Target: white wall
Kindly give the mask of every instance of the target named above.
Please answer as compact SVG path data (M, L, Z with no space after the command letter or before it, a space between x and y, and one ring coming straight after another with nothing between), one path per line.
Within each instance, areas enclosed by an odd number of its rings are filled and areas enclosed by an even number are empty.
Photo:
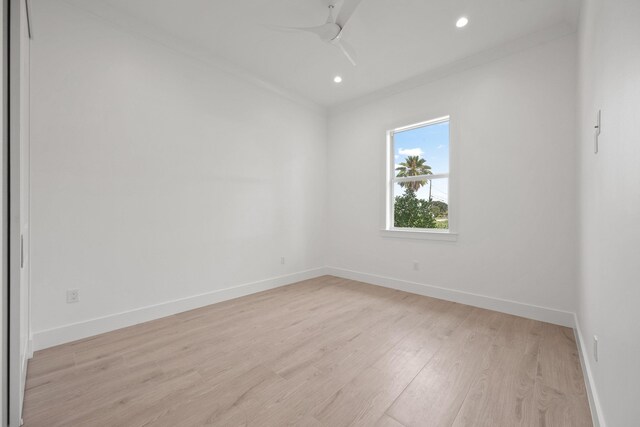
M640 334L637 329L640 324L640 267L638 252L640 232L640 3L636 0L586 0L583 8L580 37L580 143L579 147L581 202L581 266L578 317L590 369L601 408L601 413L609 426L640 426L640 362ZM602 129L599 154L593 152L593 134L596 111L602 109ZM599 336L599 362L594 361L592 349L593 334Z
M44 331L113 314L323 266L324 255L326 172L326 114L308 109L186 55L110 25L62 1L42 0L33 5L37 35L32 44L32 251L33 327L36 336ZM66 304L66 289L80 289L80 304Z
M576 173L575 145L576 131L575 109L576 41L574 36L569 36L422 86L357 107L332 111L329 132L329 221L328 266L475 294L570 312L574 312L577 274ZM385 186L385 139L387 130L441 116L451 114L451 139L453 161L450 193L456 202L459 239L453 242L384 238L379 232L383 225ZM413 261L420 262L420 271L413 271Z

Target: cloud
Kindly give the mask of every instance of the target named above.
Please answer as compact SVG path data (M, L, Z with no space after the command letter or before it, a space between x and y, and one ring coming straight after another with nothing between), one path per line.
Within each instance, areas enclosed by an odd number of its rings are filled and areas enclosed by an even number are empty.
M421 148L413 148L409 149L400 149L398 150L399 154L407 156L421 156L425 153L424 152Z
M441 149L445 147L444 146L443 144L440 145L439 146L438 144L437 149Z

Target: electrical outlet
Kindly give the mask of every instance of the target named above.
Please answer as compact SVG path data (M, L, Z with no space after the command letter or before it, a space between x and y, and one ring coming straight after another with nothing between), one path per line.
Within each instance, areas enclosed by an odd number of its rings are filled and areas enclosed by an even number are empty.
M413 261L413 270L418 271L419 269L419 262L415 261Z
M79 302L79 290L77 289L67 290L67 303L75 303Z
M597 363L599 358L598 353L598 336L594 335L593 338L593 345L594 359Z
M281 264L284 265L285 263L285 257L283 257L285 256L281 257Z

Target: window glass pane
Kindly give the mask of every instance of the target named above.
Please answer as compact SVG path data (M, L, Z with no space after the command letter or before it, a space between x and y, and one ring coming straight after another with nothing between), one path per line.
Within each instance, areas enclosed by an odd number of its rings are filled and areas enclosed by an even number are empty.
M394 133L394 161L396 169L396 174L406 175L410 176L424 174L443 174L449 172L449 122L439 123L409 130Z
M424 182L415 182L398 184L394 184L394 227L401 228L444 229L448 229L448 207L449 203L448 190L448 178L435 179Z

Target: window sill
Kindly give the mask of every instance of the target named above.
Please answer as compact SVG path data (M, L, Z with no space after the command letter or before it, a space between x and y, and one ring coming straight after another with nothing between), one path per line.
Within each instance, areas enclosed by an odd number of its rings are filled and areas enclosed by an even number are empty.
M393 230L384 229L380 231L381 236L387 238L395 238L414 239L427 240L450 241L457 241L458 235L457 233L446 231L424 230L413 230L391 229Z

